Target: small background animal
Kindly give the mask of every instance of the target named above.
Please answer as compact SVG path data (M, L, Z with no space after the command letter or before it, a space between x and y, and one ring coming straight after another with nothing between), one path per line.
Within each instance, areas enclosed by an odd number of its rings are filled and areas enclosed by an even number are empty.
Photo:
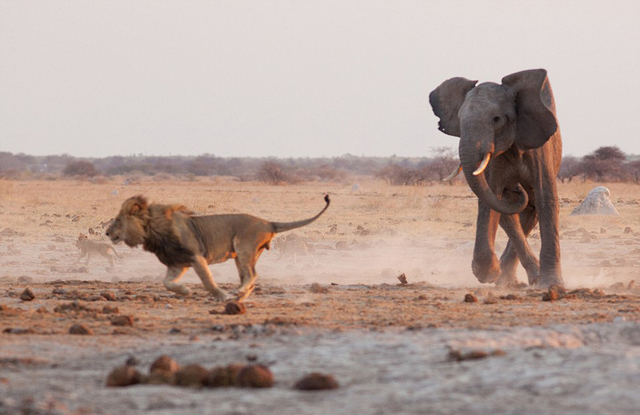
M312 264L316 264L314 256L314 247L299 236L295 234L288 235L285 235L280 237L274 241L274 249L279 252L279 257L276 259L279 261L285 258L291 258L295 264L297 261L297 256L302 255L309 258Z
M110 269L114 269L114 256L120 259L120 257L111 244L89 240L87 235L80 233L75 245L82 251L75 262L79 262L82 258L86 256L85 264L88 265L90 259L93 254L98 254L108 259L110 265Z

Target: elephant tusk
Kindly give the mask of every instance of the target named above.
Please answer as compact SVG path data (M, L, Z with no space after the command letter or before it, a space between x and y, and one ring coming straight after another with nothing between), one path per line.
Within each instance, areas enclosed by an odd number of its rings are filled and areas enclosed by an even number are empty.
M443 181L450 181L454 179L462 170L462 166L460 163L459 166L449 175L445 178L441 180Z
M490 160L491 154L491 152L487 152L480 165L473 173L474 176L477 176L481 174L486 168Z

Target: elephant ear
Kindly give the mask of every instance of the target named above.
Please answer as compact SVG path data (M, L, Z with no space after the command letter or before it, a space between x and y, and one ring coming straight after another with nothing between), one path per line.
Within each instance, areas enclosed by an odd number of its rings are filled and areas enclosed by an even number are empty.
M460 121L458 117L458 111L464 102L466 94L473 89L478 81L473 81L460 77L456 77L445 81L429 95L429 101L432 107L434 113L440 120L438 125L438 129L446 134L460 137Z
M554 99L553 94L546 70L541 69L523 71L506 76L502 80L502 84L512 89L516 96L517 130L516 144L522 150L534 149L542 146L555 134L558 129Z

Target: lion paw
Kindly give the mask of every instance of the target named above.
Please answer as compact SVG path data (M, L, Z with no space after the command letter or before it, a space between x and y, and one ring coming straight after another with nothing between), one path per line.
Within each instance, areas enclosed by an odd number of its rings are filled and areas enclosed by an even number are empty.
M188 287L184 286L180 286L175 288L175 290L173 291L182 296L188 296L191 294L191 290Z
M228 298L227 294L223 291L219 289L217 291L213 292L211 292L212 296L218 301L225 302Z

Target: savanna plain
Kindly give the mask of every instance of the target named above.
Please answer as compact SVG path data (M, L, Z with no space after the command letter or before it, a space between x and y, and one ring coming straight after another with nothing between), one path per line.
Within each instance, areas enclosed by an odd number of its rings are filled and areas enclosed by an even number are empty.
M552 302L542 300L549 292L527 286L524 269L517 271L523 284L507 288L478 284L471 270L477 199L464 184L415 187L392 186L372 179L276 186L220 178L185 181L111 180L0 181L0 414L335 414L442 413L486 414L490 413L637 414L640 410L640 280L640 185L607 184L620 216L570 216L596 182L560 184L562 266L567 291ZM201 214L243 212L274 221L302 220L321 211L324 193L332 195L331 207L312 225L279 235L257 263L257 288L246 302L246 314L225 315L225 305L210 298L192 269L183 278L193 293L182 298L166 290L161 282L166 268L150 253L118 244L114 267L107 258L95 254L87 264L75 244L80 232L97 242L108 243L104 225L117 214L124 199L141 193L157 203L181 203ZM127 362L145 376L151 362L166 354L183 366L197 363L207 369L232 363L268 365L276 380L272 388L197 388L160 384L141 384L125 387L106 387L108 373ZM337 389L311 392L294 389L297 380L313 371L331 375L340 383ZM233 261L210 266L215 279L228 292L240 283ZM539 252L540 241L537 227L528 241ZM507 237L499 231L496 248L504 249ZM84 327L86 335L69 334L73 325ZM307 249L286 248L294 239Z

